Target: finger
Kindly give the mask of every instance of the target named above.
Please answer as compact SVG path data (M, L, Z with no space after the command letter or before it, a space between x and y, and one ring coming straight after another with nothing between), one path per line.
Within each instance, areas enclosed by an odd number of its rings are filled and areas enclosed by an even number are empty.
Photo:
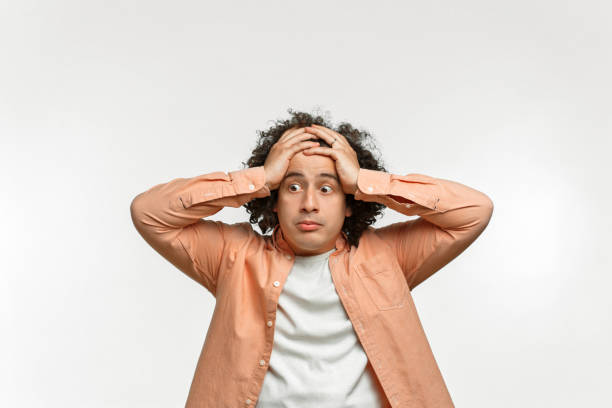
M319 139L319 137L310 133L304 131L304 132L296 134L287 139L284 143L285 143L290 146L295 143L296 143L310 139Z
M291 157L301 151L307 151L305 150L311 148L315 148L320 145L319 144L318 142L308 141L302 141L304 142L297 143L293 145L288 149L291 153Z
M347 142L341 135L336 136L333 131L327 128L323 127L307 127L305 131L311 132L322 137L330 146L334 143L338 143L342 145L346 146ZM336 142L333 141L336 140Z
M312 126L326 131L333 136L334 136L340 140L348 144L348 141L345 136L331 129L315 124L312 125Z
M286 130L278 140L279 142L283 142L295 135L305 131L305 127L296 127L297 125L293 127Z
M333 136L323 129L316 128L312 127L306 127L305 129L307 132L312 134L318 136L330 145L333 143L334 137L335 136Z
M338 156L337 155L337 150L335 150L331 148L319 146L313 146L303 151L303 154L307 155L318 154L329 156L336 160Z

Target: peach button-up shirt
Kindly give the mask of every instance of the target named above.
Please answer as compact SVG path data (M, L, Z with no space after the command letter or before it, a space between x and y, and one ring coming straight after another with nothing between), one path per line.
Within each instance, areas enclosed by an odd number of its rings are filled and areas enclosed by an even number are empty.
M153 187L133 198L130 209L135 228L151 247L180 270L208 290L216 299L216 304L186 402L186 408L215 407L223 408L254 407L258 399L273 347L276 313L279 296L294 260L294 254L283 238L282 230L277 226L271 235L261 235L247 222L232 224L203 219L216 213L226 206L239 207L254 198L269 196L263 165L231 172L215 172L190 178L179 178ZM378 228L369 227L361 236L358 247L349 245L343 232L337 237L336 250L329 258L329 266L336 291L366 354L385 407L438 408L454 406L420 321L411 293L413 289L464 251L485 229L492 215L493 203L487 195L460 183L419 174L400 175L360 168L355 199L380 203L407 216L419 217Z

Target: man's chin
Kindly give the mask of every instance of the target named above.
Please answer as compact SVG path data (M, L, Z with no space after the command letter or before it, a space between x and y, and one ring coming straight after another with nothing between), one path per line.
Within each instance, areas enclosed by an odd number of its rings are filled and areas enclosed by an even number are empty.
M294 245L295 249L294 252L298 253L313 253L318 251L324 246L323 243L318 240L313 240L303 239L298 241Z

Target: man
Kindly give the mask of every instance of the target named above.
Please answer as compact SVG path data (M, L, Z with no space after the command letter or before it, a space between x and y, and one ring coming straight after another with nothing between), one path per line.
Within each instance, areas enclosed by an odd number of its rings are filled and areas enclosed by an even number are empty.
M214 172L191 178L181 178L155 186L134 198L130 209L135 228L150 245L176 267L209 290L216 299L216 305L185 407L450 407L454 406L419 320L410 291L465 250L486 228L494 207L488 196L460 183L419 174L396 175L385 172L359 140L365 134L344 123L335 131L322 118L300 113L263 135L246 169L226 173ZM274 231L268 236L255 232L250 223L227 224L206 219L226 206L237 207L243 204L251 214L251 223L258 222L264 234L269 226ZM384 206L418 218L376 229L368 226Z

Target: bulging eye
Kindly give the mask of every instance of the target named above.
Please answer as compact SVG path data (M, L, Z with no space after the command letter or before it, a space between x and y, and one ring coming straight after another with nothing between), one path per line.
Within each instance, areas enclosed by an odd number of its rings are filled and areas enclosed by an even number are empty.
M299 185L294 183L295 184L290 184L288 187L290 191L296 191L298 190L293 190L292 187L294 186L298 186L299 188Z
M326 189L325 188L329 189L328 192L331 192L332 190L333 189L329 186L323 186L322 189Z

